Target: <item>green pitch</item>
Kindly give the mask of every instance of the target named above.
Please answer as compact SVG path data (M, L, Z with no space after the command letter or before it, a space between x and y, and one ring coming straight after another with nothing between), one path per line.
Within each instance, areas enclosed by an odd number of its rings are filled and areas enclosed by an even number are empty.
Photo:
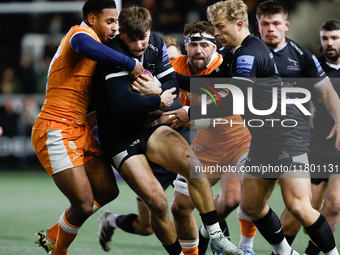
M0 255L33 255L46 254L44 250L33 244L34 236L37 231L48 228L56 223L64 209L68 207L68 202L55 185L52 179L45 171L0 171ZM144 237L136 235L128 234L118 229L114 235L113 244L111 251L107 253L103 251L97 241L98 221L98 212L83 225L76 239L72 244L69 250L68 254L79 254L86 255L109 254L119 255L134 254L143 254L154 255L167 254L160 243L154 235ZM119 214L136 213L136 199L134 194L125 183L119 181L120 194L118 198L103 209ZM231 234L232 241L237 245L239 241L240 231L239 223L237 219L236 210L227 219L228 224ZM271 248L258 232L255 238L254 249L258 255L269 255L271 252ZM280 193L280 189L278 186L274 192L270 201L270 205L279 216L284 208ZM308 242L308 237L301 231L293 244L293 248L302 254ZM335 234L336 243L340 244L340 230L338 229ZM168 188L167 193L170 203L172 196L173 188ZM219 183L213 189L216 195L219 191ZM201 225L200 217L197 217L199 225ZM206 254L211 254L210 249Z

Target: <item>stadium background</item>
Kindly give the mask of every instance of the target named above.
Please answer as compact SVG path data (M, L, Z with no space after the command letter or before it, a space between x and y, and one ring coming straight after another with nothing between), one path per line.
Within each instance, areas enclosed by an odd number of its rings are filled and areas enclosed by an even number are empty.
M0 138L0 200L3 204L0 208L0 254L43 254L42 250L37 249L32 243L33 234L42 228L50 226L60 215L60 209L67 207L67 202L38 162L31 145L30 136L31 128L43 102L47 71L50 61L63 35L75 24L80 24L82 19L81 10L84 1L67 1L63 2L38 0L28 1L20 0L16 1L0 1L0 124L3 128L3 134ZM146 7L151 13L153 18L152 30L162 36L169 34L178 39L184 53L182 30L185 23L197 20L206 20L205 8L214 2L210 0L139 0L116 1L119 10L123 7L135 4ZM291 24L287 36L319 56L319 28L323 21L330 18L340 18L340 0L313 0L309 1L290 0L283 2L289 7L289 20ZM114 254L164 254L159 252L160 246L155 237L140 237L119 232L118 247ZM97 229L97 219L95 215L84 227L79 237L71 247L70 254L96 254L102 253L95 241ZM120 197L106 208L119 213L128 213L136 211L134 195L123 182L118 182L122 191ZM244 0L249 8L250 31L256 34L255 19L256 7L261 0ZM255 250L259 254L269 254L270 248L259 234L256 235ZM239 227L235 212L231 217L230 224L234 242L237 243L239 238ZM278 186L271 201L275 211L281 213L283 206ZM307 237L300 233L294 247L301 253L307 243ZM334 236L339 244L340 233L339 229ZM167 193L171 199L172 188ZM218 194L219 187L213 189Z

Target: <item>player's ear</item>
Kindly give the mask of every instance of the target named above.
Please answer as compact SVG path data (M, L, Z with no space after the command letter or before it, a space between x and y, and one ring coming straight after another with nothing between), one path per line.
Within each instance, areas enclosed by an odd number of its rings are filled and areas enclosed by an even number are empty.
M213 47L213 51L211 52L215 53L217 48L215 44Z
M188 51L187 46L189 45L187 44L183 45L185 46L185 50Z
M89 25L93 26L96 20L96 16L92 13L89 13L87 19L88 17L88 21Z
M257 22L255 23L258 30L260 33L259 24L258 22Z
M242 20L238 20L236 23L237 27L238 27L238 31L241 31L244 26L244 22Z
M286 27L285 31L289 31L288 30L290 26L290 22L288 21L285 22L285 27Z

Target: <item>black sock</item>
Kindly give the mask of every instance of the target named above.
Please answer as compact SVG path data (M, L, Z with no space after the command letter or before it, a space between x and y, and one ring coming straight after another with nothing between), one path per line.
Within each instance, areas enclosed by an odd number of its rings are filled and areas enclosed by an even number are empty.
M291 246L291 245L296 237L296 234L295 236L285 235L284 235L289 245Z
M329 225L324 216L320 214L320 217L310 226L305 228L312 241L318 246L323 253L324 253L328 252L335 248L335 242L333 234L331 229Z
M230 241L230 235L228 227L226 220L222 220L224 221L220 222L220 226L222 231L225 237L226 236Z
M202 221L204 225L209 226L214 224L218 222L218 215L216 210L213 210L213 211L206 213L200 214Z
M321 251L319 247L315 245L312 241L309 241L308 245L305 251L306 254L309 255L318 255L320 252Z
M258 220L254 221L253 221L259 231L269 244L278 244L282 242L284 238L281 222L280 221L276 214L270 208L268 213L262 218Z
M165 246L164 244L163 247L165 248L169 255L179 255L182 251L180 244L178 240L178 238L173 244Z
M131 233L135 233L133 226L133 222L137 219L138 216L135 214L129 214L127 215L119 215L116 219L116 223L119 228L126 232Z
M199 246L198 244L199 255L205 255L207 250L207 248L209 244L210 238L206 238L201 234L200 229L201 228L205 227L204 225L199 228Z

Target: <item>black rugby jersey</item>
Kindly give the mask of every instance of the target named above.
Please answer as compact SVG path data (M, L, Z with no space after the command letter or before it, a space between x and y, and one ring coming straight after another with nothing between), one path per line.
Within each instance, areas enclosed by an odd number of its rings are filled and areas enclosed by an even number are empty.
M258 38L252 35L248 35L244 40L240 46L230 53L231 57L225 58L221 66L220 70L225 72L223 77L231 77L231 84L235 85L241 89L245 98L245 113L242 117L246 120L260 120L265 124L260 127L253 127L247 125L252 135L252 139L251 146L269 146L280 150L289 149L305 151L307 145L300 130L295 127L287 127L289 123L285 122L287 125L283 126L281 122L291 119L296 119L296 114L293 107L287 107L286 115L281 115L281 95L282 81L278 73L273 54L265 44ZM273 88L277 88L277 105L274 112L269 115L260 116L256 115L249 111L247 104L247 99L249 96L247 90L250 86L253 91L252 96L254 108L258 110L266 110L272 108ZM221 111L216 111L215 105L209 104L207 107L208 116L202 116L200 106L192 106L190 110L190 117L194 119L210 117L212 118L221 117ZM232 114L234 95L222 98L223 110L225 116ZM293 122L290 121L289 126L293 126Z
M273 53L278 70L283 82L283 87L298 87L305 88L311 91L311 93L316 93L314 87L321 85L328 79L326 74L315 56L307 50L289 38L286 38L286 44L282 47L271 50ZM298 124L296 128L300 130L307 143L309 138L308 136L307 126L303 113L298 110L295 105L289 105L286 107L291 107ZM296 93L289 93L287 97L296 98ZM306 79L311 78L313 79Z
M135 132L143 128L143 124L147 117L149 112L158 109L160 105L160 96L145 96L130 92L130 86L131 82L127 70L118 66L108 66L103 63L98 63L94 80L96 92L96 103L98 127L98 132L103 134L116 133L118 135L124 133ZM150 71L152 75L156 77L161 82L163 91L173 87L177 88L176 92L178 95L178 84L174 70L169 60L166 46L161 37L156 34L151 32L147 49L141 57L136 57L142 64L144 68ZM133 57L123 42L118 35L112 40L108 46L126 55ZM177 109L182 106L177 99L171 107L171 109Z
M335 151L337 151L335 147L335 136L330 139L325 139L329 134L335 123L334 119L330 115L327 110L322 100L317 93L312 93L312 99L314 107L313 124L311 131L311 146L315 146L321 149ZM320 62L323 69L331 80L333 86L338 95L340 95L340 65L336 66L326 62L326 58L324 56L320 58Z

